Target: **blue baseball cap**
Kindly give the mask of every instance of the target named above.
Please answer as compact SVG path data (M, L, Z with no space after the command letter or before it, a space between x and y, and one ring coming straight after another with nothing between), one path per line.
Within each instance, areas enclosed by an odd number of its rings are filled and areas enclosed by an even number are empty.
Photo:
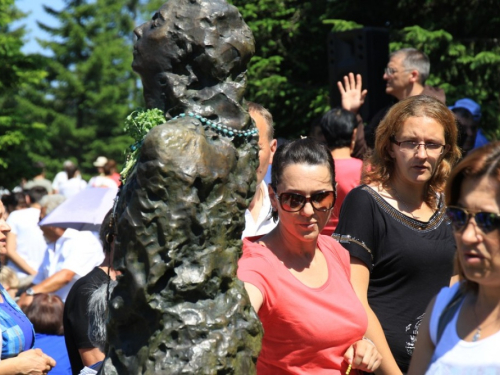
M451 110L455 108L464 108L468 110L472 115L475 121L479 121L481 117L481 109L480 105L473 100L469 98L464 98L456 101L454 105L449 107L450 111Z

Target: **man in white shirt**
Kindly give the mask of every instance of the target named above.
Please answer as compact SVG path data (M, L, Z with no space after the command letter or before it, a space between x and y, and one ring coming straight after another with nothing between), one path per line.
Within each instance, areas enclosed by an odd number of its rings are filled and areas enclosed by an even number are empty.
M52 293L58 295L64 302L72 286L79 278L85 275L95 267L101 264L104 258L101 242L89 231L78 231L70 229L48 226L41 227L48 244L44 258L33 281L33 285L22 295L18 303L22 307L29 305L32 301L33 295L40 293ZM41 217L43 218L55 208L52 202L57 195L45 196L41 201Z
M245 229L241 237L248 237L266 234L274 228L276 224L271 217L271 205L268 192L268 188L264 180L266 174L270 164L272 164L273 157L277 147L277 141L273 137L274 133L272 116L269 111L262 106L252 102L248 102L248 110L250 115L254 121L259 133L259 165L256 172L257 181L256 182L256 192L248 208L245 212Z
M43 233L38 225L40 217L40 206L39 202L48 192L44 187L36 186L29 190L23 192L28 207L13 211L8 217L7 222L10 226L11 230L7 235L6 253L8 260L7 265L16 272L20 282L19 287L24 288L31 284L32 280L38 269L43 259L47 245L44 239Z

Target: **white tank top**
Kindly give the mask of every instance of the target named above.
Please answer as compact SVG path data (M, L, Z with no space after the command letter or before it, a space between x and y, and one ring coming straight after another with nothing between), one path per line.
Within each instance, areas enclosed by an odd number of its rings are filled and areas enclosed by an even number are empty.
M493 335L475 342L467 342L459 338L456 330L457 318L462 307L463 300L460 307L455 314L452 320L448 323L436 348L426 375L500 375L500 331ZM460 283L457 283L450 288L446 287L441 290L438 295L431 315L430 324L430 336L435 346L436 344L438 323L441 312L455 294Z

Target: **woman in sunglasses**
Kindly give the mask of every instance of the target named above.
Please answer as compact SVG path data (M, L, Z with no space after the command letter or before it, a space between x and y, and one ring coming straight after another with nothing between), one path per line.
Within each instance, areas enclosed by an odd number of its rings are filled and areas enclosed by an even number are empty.
M269 191L274 218L279 218L277 226L265 236L245 238L243 242L243 255L238 264L238 276L244 283L252 305L262 321L264 332L261 351L257 364L257 374L345 374L349 366L366 371L375 371L382 359L371 342L363 339L367 324L366 314L349 281L349 254L330 237L319 235L329 218L336 199L335 176L333 160L327 147L319 144L310 139L302 139L281 146L274 156L272 168L272 181Z
M442 195L446 179L452 167L460 157L460 152L456 144L457 130L453 114L442 102L427 96L413 96L394 104L377 128L375 148L362 177L362 185L352 190L345 199L340 214L339 223L333 236L351 253L351 282L368 315L368 328L366 336L374 341L384 360L379 370L381 374L401 374L407 371L416 339L416 335L427 305L433 296L444 286L449 285L453 270L453 259L455 248L452 230L445 217L445 207Z
M449 288L445 287L429 305L427 312L419 331L417 345L408 374L496 374L500 372L500 282L500 142L495 142L474 151L458 164L451 174L446 186L447 214L454 229L457 246L457 263L461 281Z

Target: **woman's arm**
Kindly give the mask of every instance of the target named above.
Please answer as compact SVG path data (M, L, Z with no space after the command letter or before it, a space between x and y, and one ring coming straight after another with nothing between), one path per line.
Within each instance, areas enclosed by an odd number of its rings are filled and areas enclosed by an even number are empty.
M255 311L258 313L263 302L263 298L262 294L259 289L252 284L248 283L249 282L244 282L244 286L246 290L250 300L250 302Z
M17 235L11 232L7 234L7 243L6 245L7 257L23 271L30 275L36 275L37 271L30 267L26 261L17 253Z
M392 375L394 374L401 375L402 373L397 364L391 352L383 331L382 327L377 317L369 305L367 295L369 283L370 275L369 269L363 262L353 256L351 259L351 283L357 296L363 305L368 316L368 327L365 336L369 339L373 341L378 351L381 355L383 359L381 364L376 373L378 375Z
M430 363L435 349L434 343L432 341L430 335L430 320L432 311L435 303L436 297L434 297L429 304L427 308L423 319L418 331L416 347L413 353L408 372L407 375L414 375L425 374Z

